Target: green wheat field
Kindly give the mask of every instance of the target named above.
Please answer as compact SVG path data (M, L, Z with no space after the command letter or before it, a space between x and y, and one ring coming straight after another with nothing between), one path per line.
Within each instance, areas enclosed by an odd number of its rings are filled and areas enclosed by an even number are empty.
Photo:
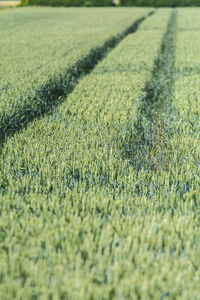
M160 299L178 299L183 300L200 299L200 98L200 8L162 8L156 10L152 8L61 8L23 7L0 11L0 300L16 300L114 299Z

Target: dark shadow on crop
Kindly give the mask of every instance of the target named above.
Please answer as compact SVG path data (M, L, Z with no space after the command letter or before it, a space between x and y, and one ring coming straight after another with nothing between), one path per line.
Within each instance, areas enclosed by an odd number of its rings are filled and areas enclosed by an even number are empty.
M171 125L171 121L174 116L174 108L172 104L174 89L174 59L175 53L174 49L176 32L176 10L173 11L169 21L166 32L164 36L159 55L154 64L154 68L150 79L145 86L142 94L140 107L138 112L138 116L134 124L134 126L127 128L127 135L122 153L123 159L128 159L137 171L142 168L149 169L167 168L168 160L170 156L170 137L174 130Z
M81 78L92 71L99 61L106 57L106 55L120 43L127 35L136 31L141 23L149 16L155 12L155 10L149 13L148 15L141 18L136 21L122 33L109 39L102 45L90 51L89 54L82 58L74 65L69 68L62 74L49 78L46 84L43 85L33 92L26 96L22 96L21 99L17 99L18 103L23 103L23 107L18 107L13 114L9 115L4 114L0 116L0 148L5 143L7 138L13 135L20 130L27 127L29 123L35 119L43 117L47 113L51 113L53 109L61 103L65 97L71 93Z

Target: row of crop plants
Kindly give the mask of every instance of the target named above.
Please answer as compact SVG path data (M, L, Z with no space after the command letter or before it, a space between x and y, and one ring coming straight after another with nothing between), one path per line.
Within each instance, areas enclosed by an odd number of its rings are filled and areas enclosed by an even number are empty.
M159 188L164 183L166 187L165 193L169 192L170 176L161 177L156 173L142 169L136 171L124 151L129 145L129 135L134 126L144 87L151 75L171 13L171 9L161 10L143 22L136 33L128 36L98 65L91 74L82 79L72 93L59 108L55 109L53 114L30 124L29 128L9 139L2 149L0 170L2 194L1 200L2 258L1 262L2 294L18 299L29 298L43 299L47 298L60 299L74 298L91 299L130 298L134 296L144 299L151 297L161 297L163 291L172 286L177 271L175 263L181 249L179 231L183 232L186 225L191 229L193 225L189 222L182 227L177 221L180 215L173 218L169 204L169 213L166 213L164 194L161 194ZM172 295L178 295L179 289L172 289ZM173 274L171 278L166 277L173 267ZM184 261L183 268L188 264Z

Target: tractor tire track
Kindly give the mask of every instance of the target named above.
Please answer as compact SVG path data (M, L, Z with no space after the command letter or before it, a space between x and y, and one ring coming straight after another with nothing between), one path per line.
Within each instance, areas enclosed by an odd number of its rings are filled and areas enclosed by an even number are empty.
M151 78L146 84L143 91L138 112L138 116L133 127L135 129L127 129L127 136L122 155L124 159L128 159L137 171L141 169L141 168L157 170L161 168L167 168L171 153L170 152L170 141L173 130L174 108L172 104L174 92L174 69L175 51L176 29L176 11L175 8L172 12L163 40L158 58L155 60L154 67Z

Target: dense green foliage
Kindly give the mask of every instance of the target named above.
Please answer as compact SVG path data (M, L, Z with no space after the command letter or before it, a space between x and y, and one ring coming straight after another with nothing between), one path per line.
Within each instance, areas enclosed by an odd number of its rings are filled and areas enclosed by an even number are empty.
M120 3L121 6L132 6L151 7L164 7L195 6L200 6L200 0L121 0ZM29 0L29 4L32 5L39 5L58 6L109 6L113 3L112 2L111 0Z
M112 3L111 0L29 0L29 5L36 5L51 6L55 6L53 7L60 6L66 6L64 7L72 6L76 7L77 6L111 6Z
M194 6L200 6L200 0L121 0L121 5L124 6L134 6L151 7L175 7Z
M0 114L8 116L17 111L24 109L27 105L30 98L32 99L37 90L43 87L49 79L50 83L53 78L67 77L67 69L76 64L78 60L87 55L92 47L94 50L97 46L102 45L108 40L120 34L135 21L150 12L150 9L140 9L142 8L128 10L124 8L117 10L110 8L105 9L97 8L92 8L89 10L85 8L78 9L74 8L65 9L61 8L30 8L28 7L2 12L0 20L1 59L0 78ZM32 107L37 108L37 100L31 103Z
M93 71L82 79L70 95L51 114L33 122L27 128L7 139L1 151L0 170L0 256L0 298L4 300L11 299L179 299L199 299L200 260L199 256L200 238L200 199L199 170L200 154L199 102L198 89L200 85L199 72L199 47L200 9L160 9L141 24L136 33L128 35L97 65Z

